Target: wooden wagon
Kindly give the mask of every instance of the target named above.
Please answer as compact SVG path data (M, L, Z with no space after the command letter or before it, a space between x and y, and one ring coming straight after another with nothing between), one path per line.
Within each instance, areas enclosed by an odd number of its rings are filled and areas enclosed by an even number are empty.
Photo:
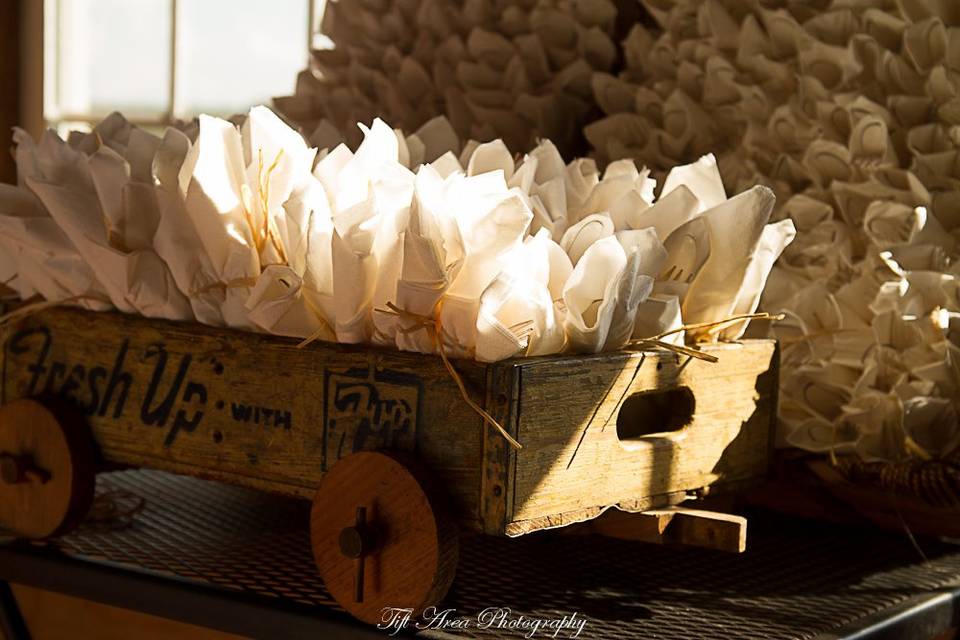
M91 504L95 470L119 465L145 467L204 477L312 500L311 534L317 564L331 594L358 619L378 621L384 606L421 609L443 598L455 568L458 531L513 536L590 520L611 508L637 513L675 505L689 497L741 487L764 477L769 463L778 384L778 350L773 341L747 341L704 347L720 359L712 364L666 351L628 352L518 359L492 364L458 361L454 364L473 398L524 445L518 451L468 406L439 357L318 342L301 349L293 339L58 307L37 313L4 326L0 422L0 526L30 538L61 534L77 524Z

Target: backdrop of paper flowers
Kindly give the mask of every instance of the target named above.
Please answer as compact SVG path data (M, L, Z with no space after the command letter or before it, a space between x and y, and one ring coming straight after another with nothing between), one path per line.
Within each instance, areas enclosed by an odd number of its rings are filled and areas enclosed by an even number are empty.
M515 153L530 149L537 137L550 138L566 158L582 155L581 126L597 115L591 92L591 78L594 70L611 70L617 58L616 9L612 0L528 0L524 2L428 0L340 0L326 4L322 30L335 47L314 51L310 67L299 76L296 95L276 99L277 109L301 125L315 147L334 146L343 134L353 149L360 142L353 125L380 117L406 131L414 131L436 115L446 115L461 138L489 141L500 137Z
M776 328L784 344L781 411L782 437L789 444L817 451L855 452L865 460L895 460L910 456L944 458L956 452L960 441L956 404L960 396L960 336L958 329L957 236L960 213L958 146L960 133L960 4L935 0L779 2L665 0L647 5L661 27L657 32L637 26L624 42L626 68L617 75L595 75L596 99L608 116L585 129L600 161L630 156L659 171L709 148L716 151L726 185L767 184L778 194L778 216L793 219L799 235L773 270L762 308L789 314Z
M16 131L19 186L0 185L0 278L25 300L35 296L85 306L312 339L391 346L406 350L491 361L517 356L610 350L693 323L712 322L755 311L770 267L794 234L791 221L767 224L775 200L770 189L756 186L728 200L712 155L671 171L656 201L653 181L630 160L610 163L601 175L592 159L565 162L547 139L516 160L502 141L461 143L448 121L439 117L409 136L375 119L355 152L344 145L318 151L266 107L254 107L238 124L205 115L187 132L171 127L159 138L113 114L88 134L73 133L67 142L48 130L38 142ZM736 339L747 325L739 323L687 332L690 340ZM681 330L666 340L683 345Z

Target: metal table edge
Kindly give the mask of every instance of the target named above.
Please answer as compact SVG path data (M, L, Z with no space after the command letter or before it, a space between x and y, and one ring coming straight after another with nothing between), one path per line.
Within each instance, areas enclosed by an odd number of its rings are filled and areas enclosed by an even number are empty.
M924 594L911 597L905 601L848 623L832 631L815 636L812 640L932 640L939 635L960 626L960 583L933 594Z
M263 597L179 578L129 568L107 562L77 559L18 543L0 543L0 581L36 588L251 638L301 638L311 636L334 639L383 638L385 633L357 622L344 613L267 597Z

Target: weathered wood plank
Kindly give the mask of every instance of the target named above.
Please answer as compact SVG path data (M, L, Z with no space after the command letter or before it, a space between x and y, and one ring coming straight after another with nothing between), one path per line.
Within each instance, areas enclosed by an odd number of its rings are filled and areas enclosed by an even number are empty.
M85 412L106 462L149 467L226 481L290 495L311 497L326 469L351 452L382 448L413 452L434 472L447 492L462 527L494 534L515 535L593 518L612 505L631 512L673 505L707 488L734 488L753 482L767 470L776 402L777 351L774 342L756 341L707 348L720 357L720 363L682 362L669 352L625 353L522 359L489 365L459 360L456 365L471 394L525 445L516 452L468 407L439 357L366 347L318 343L299 350L294 340L201 326L61 308L44 311L3 329L2 400L49 394L64 396Z
M717 364L687 359L665 352L641 354L607 354L602 357L533 360L521 367L520 416L518 435L525 448L518 453L513 484L514 502L506 532L510 536L596 517L603 508L614 505L625 511L641 511L678 503L689 494L709 488L738 485L764 475L768 467L776 405L778 355L773 341L747 341L736 344L715 345L704 348L721 359ZM691 394L648 394L649 405L624 409L626 401L636 394L685 388Z
M594 520L571 527L571 533L601 535L618 539L659 544L672 544L684 546L694 546L741 554L746 548L747 518L738 515L678 507L669 507L664 509L633 513L616 510L609 510Z
M513 492L508 491L514 458L512 448L493 425L486 424L484 428L483 455L484 463L480 489L481 517L485 534L503 535ZM515 437L519 406L519 368L506 363L488 368L486 406L493 417Z
M439 358L369 348L317 343L300 350L292 340L186 324L156 321L117 314L55 309L35 315L5 331L2 400L46 394L64 396L84 410L106 461L188 473L293 495L311 496L325 470L352 451L382 448L416 452L447 487L455 508L469 527L477 522L482 443L481 421L465 403ZM481 400L487 367L460 361L456 367Z

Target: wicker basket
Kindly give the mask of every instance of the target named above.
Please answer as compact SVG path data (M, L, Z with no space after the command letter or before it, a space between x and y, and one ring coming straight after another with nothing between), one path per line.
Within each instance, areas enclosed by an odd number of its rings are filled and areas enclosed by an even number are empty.
M796 515L843 523L865 523L894 531L960 538L960 465L952 461L934 460L928 461L912 460L895 463L866 463L853 456L838 456L835 463L821 456L812 456L793 451L782 453L777 459L771 483L750 494L750 501L757 505Z

